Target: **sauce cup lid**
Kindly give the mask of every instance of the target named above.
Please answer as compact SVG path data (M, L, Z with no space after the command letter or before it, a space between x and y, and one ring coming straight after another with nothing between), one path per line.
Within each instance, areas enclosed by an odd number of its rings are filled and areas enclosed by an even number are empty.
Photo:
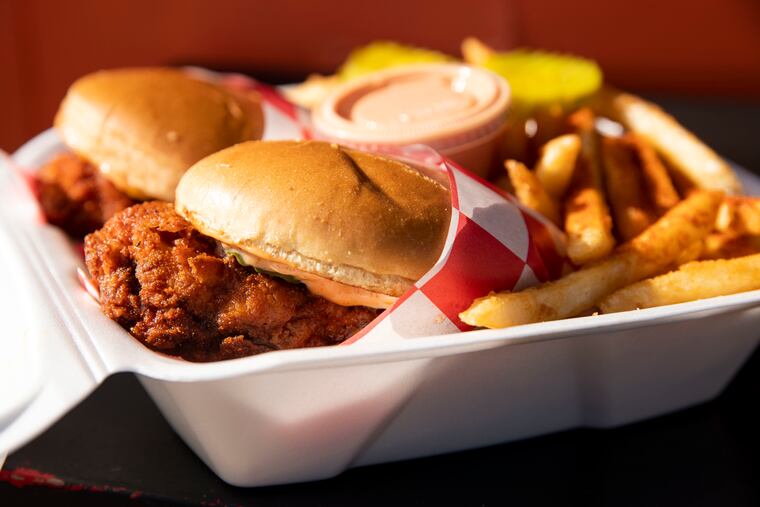
M312 111L314 127L324 136L348 143L403 144L424 143L438 149L444 149L488 135L502 126L510 99L510 90L506 81L492 72L462 64L420 64L380 71L346 83L336 89Z

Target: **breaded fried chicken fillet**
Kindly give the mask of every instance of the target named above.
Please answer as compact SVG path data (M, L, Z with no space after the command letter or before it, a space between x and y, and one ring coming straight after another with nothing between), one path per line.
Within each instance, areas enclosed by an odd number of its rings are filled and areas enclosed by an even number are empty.
M224 255L217 241L198 232L167 203L151 202L133 206L114 215L103 228L85 238L86 264L100 293L100 303L104 312L150 348L193 361L208 361L246 356L271 350L337 344L365 326L379 314L379 310L356 306L350 307L340 306L310 292L302 285L257 272L253 268L240 265L233 257Z
M134 201L120 191L91 164L82 158L70 153L63 153L53 159L39 170L36 181L40 204L47 219L50 223L61 228L72 237L80 238L101 227L114 213L132 205Z

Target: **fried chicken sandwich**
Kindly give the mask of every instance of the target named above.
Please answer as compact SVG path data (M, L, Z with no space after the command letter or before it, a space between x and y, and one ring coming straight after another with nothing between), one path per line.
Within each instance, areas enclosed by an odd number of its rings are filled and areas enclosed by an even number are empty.
M252 141L228 148L199 161L183 176L177 188L175 205L159 202L135 205L118 213L99 230L85 238L86 265L99 292L102 310L150 348L191 360L204 361L239 357L276 349L336 344L353 335L388 307L434 264L443 249L452 210L447 187L398 161L317 141Z
M59 155L38 172L38 186L40 201L49 221L61 227L74 237L80 237L98 228L115 212L129 206L138 200L156 199L172 201L176 185L184 172L198 160L221 149L243 141L261 138L264 120L260 104L253 98L236 94L214 84L196 79L181 70L166 68L135 68L101 71L82 77L71 86L56 115L55 126L71 152Z

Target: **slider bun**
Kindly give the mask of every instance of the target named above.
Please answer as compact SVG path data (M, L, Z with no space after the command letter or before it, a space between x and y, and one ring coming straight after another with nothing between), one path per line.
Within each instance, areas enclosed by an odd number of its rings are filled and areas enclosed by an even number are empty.
M176 209L201 232L256 256L285 264L290 267L345 284L392 296L400 295L433 266L443 249L451 213L449 191L443 186L402 162L317 141L252 141L228 148L199 161L183 176L176 193Z
M79 155L95 164L115 186L133 198L173 200L176 186L183 173L193 164L205 156L242 141L261 138L263 128L263 114L259 103L233 93L213 84L195 79L180 70L165 68L144 68L101 71L82 77L71 86L58 111L55 124L67 145Z

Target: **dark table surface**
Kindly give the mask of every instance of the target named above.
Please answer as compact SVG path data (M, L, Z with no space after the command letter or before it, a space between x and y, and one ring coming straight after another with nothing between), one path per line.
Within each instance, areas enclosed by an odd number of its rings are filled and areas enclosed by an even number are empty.
M230 487L215 476L174 433L133 376L121 373L107 380L90 397L40 437L7 458L0 482L0 505L162 505L393 505L397 504L464 505L540 504L619 505L716 505L729 506L760 505L760 411L755 411L760 385L760 352L756 352L722 395L715 401L668 416L611 430L576 430L529 440L436 457L349 470L335 479L306 484L250 489ZM661 104L726 157L760 174L760 104L701 98L654 97Z

